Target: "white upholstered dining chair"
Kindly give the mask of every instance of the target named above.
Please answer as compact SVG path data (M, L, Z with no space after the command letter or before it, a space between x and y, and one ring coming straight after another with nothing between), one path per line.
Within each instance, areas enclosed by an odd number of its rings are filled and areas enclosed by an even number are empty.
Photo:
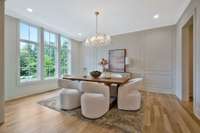
M132 73L125 72L123 73L112 72L111 75L112 78L126 78L124 77L131 79L132 77ZM118 86L117 84L113 84L111 85L110 94L112 96L117 96L117 92Z
M111 84L111 86L109 87L111 87L110 91L110 95L116 97L117 95L117 88L118 90L117 86L118 88L117 84ZM123 76L119 73L111 73L111 78L122 78Z
M109 109L110 99L110 92L109 87L101 83L87 82L83 82L85 81L81 82L81 87L83 91L83 93L81 97L81 111L83 116L87 118L94 119L102 117Z
M63 88L62 89L59 94L60 99L60 103L61 109L68 110L70 110L80 107L80 95L81 97L80 82L78 81L74 81L62 79L60 79L59 78L58 83L59 88Z
M124 110L136 110L140 109L141 105L141 92L140 94L139 90L142 86L143 82L143 78L137 78L130 80L127 84L123 85L118 88L118 108Z

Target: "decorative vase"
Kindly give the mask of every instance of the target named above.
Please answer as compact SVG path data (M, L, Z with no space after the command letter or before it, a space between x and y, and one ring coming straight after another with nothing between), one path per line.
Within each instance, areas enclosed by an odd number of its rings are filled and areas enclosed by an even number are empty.
M110 73L108 69L105 69L103 73L103 77L107 79L110 79L111 77L111 71Z

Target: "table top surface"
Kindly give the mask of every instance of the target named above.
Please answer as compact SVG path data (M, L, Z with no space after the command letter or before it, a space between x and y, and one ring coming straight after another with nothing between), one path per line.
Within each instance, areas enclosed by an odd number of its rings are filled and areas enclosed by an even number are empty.
M72 80L85 81L96 82L108 84L114 84L112 83L116 84L120 84L119 85L127 83L129 80L130 79L126 77L116 78L115 77L109 78L95 78L88 76L87 77L79 76L71 75L73 76L66 76L62 78L65 79Z

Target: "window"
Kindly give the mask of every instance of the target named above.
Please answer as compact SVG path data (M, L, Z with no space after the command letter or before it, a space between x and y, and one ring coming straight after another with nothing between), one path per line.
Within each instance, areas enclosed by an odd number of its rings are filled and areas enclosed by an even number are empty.
M47 79L51 79L56 77L56 67L57 51L57 39L56 34L50 32L44 31L44 78Z
M70 64L71 60L71 45L69 40L65 37L61 36L60 39L60 45L61 43L60 48L60 72L61 76L62 76L66 74L70 74L71 72L71 62Z
M27 81L34 80L38 79L38 61L39 55L38 36L38 29L35 27L25 23L20 23L20 54L19 52L20 58L20 80L23 81Z
M24 22L20 22L19 27L19 75L17 75L21 78L19 78L20 82L32 81L37 80L43 80L54 79L65 74L70 74L71 72L71 43L69 39L59 34L56 34L51 32L47 30L44 30L41 28L36 27L30 24Z

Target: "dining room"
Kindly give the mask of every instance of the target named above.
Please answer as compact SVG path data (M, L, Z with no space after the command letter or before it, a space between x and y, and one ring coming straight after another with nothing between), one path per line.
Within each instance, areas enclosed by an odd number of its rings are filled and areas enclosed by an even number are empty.
M120 0L116 1L112 0L87 0L83 1L79 0L41 0L0 0L0 105L0 133L121 133L199 133L200 129L200 85L199 81L200 73L200 45L200 28L200 0L151 0L147 1L135 0ZM190 22L190 30L182 30ZM188 32L190 32L190 39L184 37ZM183 54L189 50L193 51L189 54ZM187 100L192 95L192 102ZM188 88L189 83L193 85ZM188 44L186 48L184 44ZM192 47L188 46L192 43Z

